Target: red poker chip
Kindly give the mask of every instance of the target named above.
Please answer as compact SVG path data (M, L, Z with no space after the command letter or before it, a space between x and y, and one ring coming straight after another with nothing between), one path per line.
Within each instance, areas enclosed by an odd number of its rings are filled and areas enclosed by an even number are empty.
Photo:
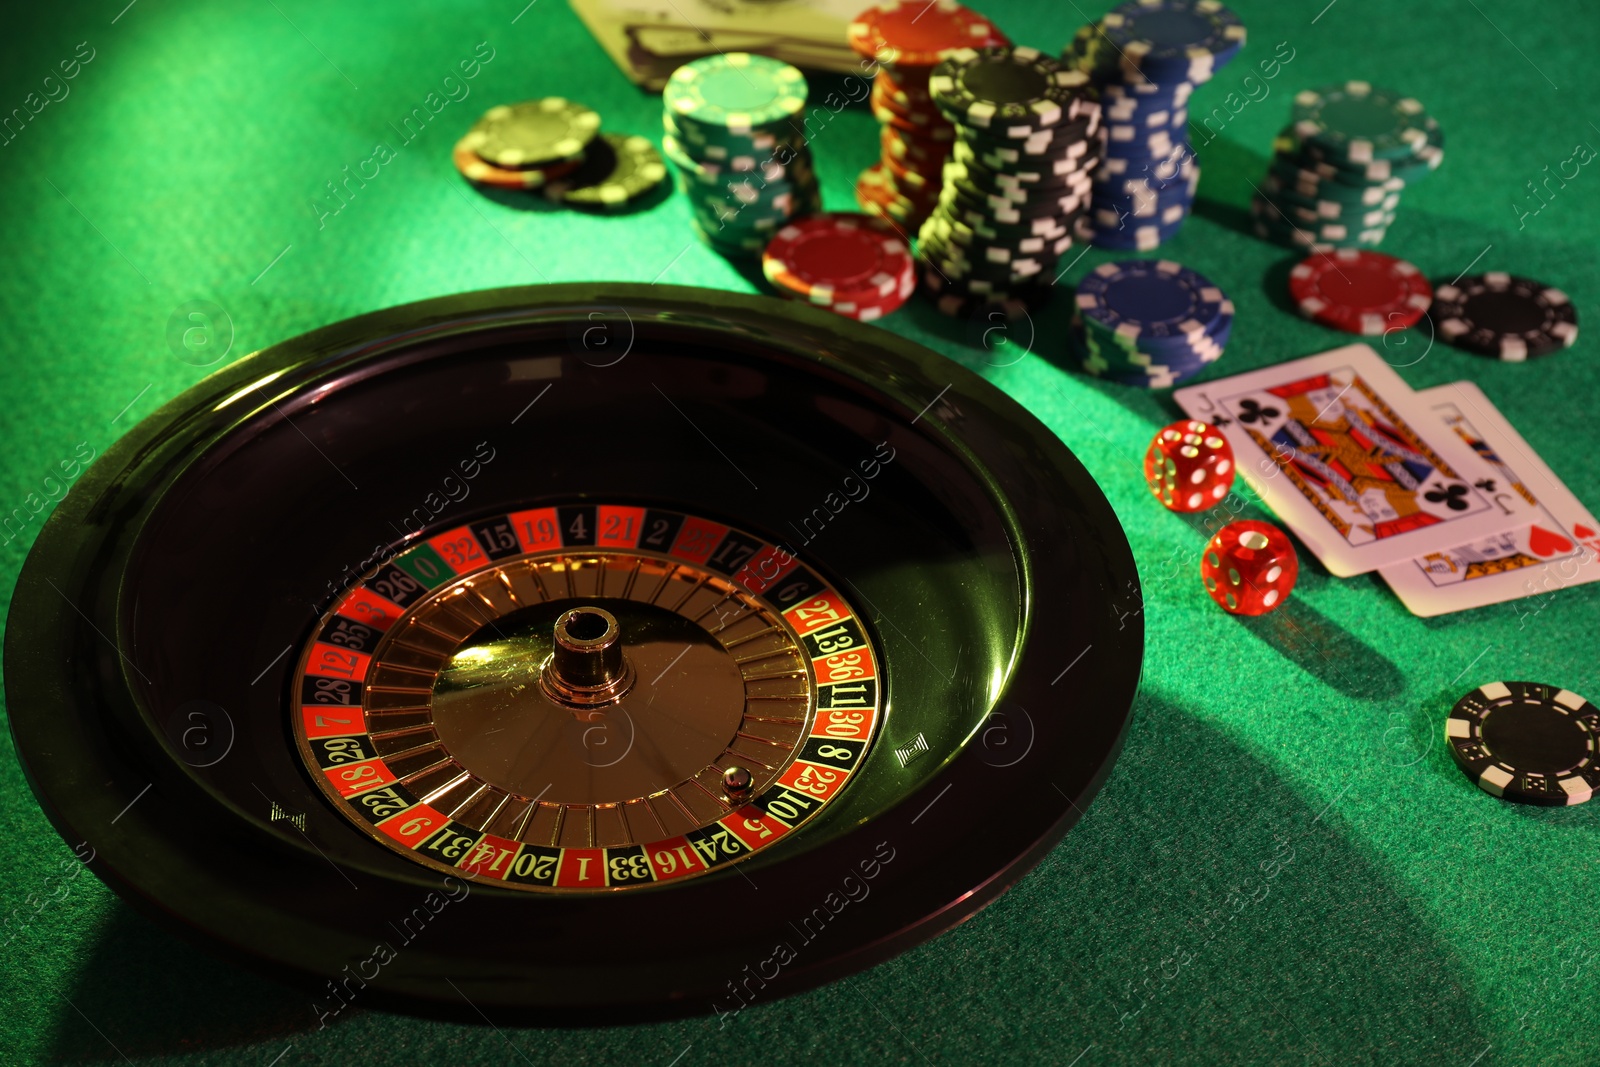
M873 92L903 108L914 108L938 111L933 101L927 78L894 78L886 67L880 67L873 81Z
M890 156L884 156L880 161L885 173L893 177L895 184L904 192L911 194L937 194L942 186L942 165L929 167L923 164L912 163Z
M478 155L471 146L472 138L462 138L453 148L453 161L458 171L469 180L479 185L515 190L537 190L577 170L582 163L582 159L565 161L548 166L517 169L504 168L491 163Z
M916 279L914 274L904 279L895 294L891 297L870 302L858 301L839 301L827 306L830 312L859 321L870 322L881 318L902 306L916 290Z
M951 155L955 141L933 140L911 136L896 127L885 127L889 136L880 136L880 155L890 155L907 166L924 166L936 172ZM902 146L894 146L885 143L892 137L902 140Z
M856 317L881 315L901 305L914 287L915 267L909 245L888 221L870 215L850 213L825 213L802 218L782 227L768 244L762 258L763 274L779 292Z
M899 133L934 142L954 143L955 131L953 126L941 117L938 121L928 121L918 122L904 116L894 109L880 106L875 103L870 107L874 118L882 125L891 127Z
M931 99L930 82L932 67L897 67L892 70L881 64L875 77L884 80L888 89L892 91Z
M1428 311L1433 299L1433 288L1419 270L1409 262L1376 251L1353 249L1340 249L1308 256L1291 271L1289 282L1290 294L1300 312L1312 320L1356 335L1374 336L1416 325Z
M1010 45L1009 39L986 17L952 0L936 0L932 3L887 1L864 11L848 26L847 35L850 45L859 55L888 64L898 69L931 68L940 61L941 53L954 49Z
M937 206L938 190L931 187L923 192L901 188L894 174L880 161L863 171L857 178L855 189L857 202L865 213L884 219L905 241L907 231L914 230Z
M857 179L855 189L858 204L870 214L881 215L883 209L893 203L897 196L894 186L884 171L881 162L872 165L860 173Z
M903 104L887 96L880 80L874 79L873 85L869 98L869 104L875 115L883 111L916 126L950 125L948 121L932 105Z
M953 142L943 142L928 140L912 136L902 136L903 132L889 126L882 126L880 132L880 154L886 159L891 159L907 166L937 172L951 153Z

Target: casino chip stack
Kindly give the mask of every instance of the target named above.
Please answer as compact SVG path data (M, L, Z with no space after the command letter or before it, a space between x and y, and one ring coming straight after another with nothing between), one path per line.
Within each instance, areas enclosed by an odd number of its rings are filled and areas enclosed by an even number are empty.
M1187 380L1220 357L1231 333L1235 307L1222 291L1198 273L1171 261L1134 260L1105 264L1091 272L1077 287L1077 309L1069 336L1069 350L1088 374L1125 384L1168 389Z
M952 127L933 104L928 85L930 73L946 52L954 48L1004 46L1011 42L986 18L952 0L903 4L893 1L863 11L848 28L848 40L855 52L879 65L870 96L871 110L880 124L881 159L858 177L855 196L863 210L889 218L907 231L915 231L932 212L941 189L939 177L956 135Z
M1404 188L1437 169L1443 159L1443 138L1439 125L1417 101L1361 81L1298 93L1293 103L1292 124L1277 135L1272 163L1251 203L1257 236L1284 244L1321 251L1343 248L1373 248L1380 244L1395 217Z
M799 69L778 60L744 53L726 53L695 60L675 70L664 90L664 150L677 170L679 187L690 200L691 219L698 234L716 250L730 256L759 255L770 239L788 220L820 211L821 198L802 124L808 86Z
M915 289L915 274L912 254L893 223L879 217L860 214L832 213L808 216L780 229L763 254L763 275L782 295L805 300L844 316L862 321L873 321L901 306Z
M1452 346L1513 363L1544 356L1571 346L1576 340L1578 328L1575 308L1563 290L1496 271L1439 285L1429 314L1439 336Z
M600 118L593 110L561 97L548 97L489 109L457 144L452 155L459 173L476 184L492 188L537 192L573 207L605 211L626 209L642 203L666 178L665 165L648 139L636 135L599 134Z
M1107 141L1105 163L1097 174L1086 229L1101 248L1151 250L1175 235L1193 206L1200 173L1187 133L1189 99L1195 87L1208 80L1241 50L1247 34L1237 15L1214 0L1128 0L1095 23L1081 28L1062 56L1065 64L1090 73L1100 90Z
M1051 293L1058 256L1071 244L1072 226L1087 208L1091 173L1101 153L1100 112L1087 78L1030 48L995 47L952 51L934 70L929 81L933 102L955 125L957 140L943 170L943 183L936 209L920 229L918 247L921 282L946 314L966 316L988 305L1002 305L1011 316L1038 306Z

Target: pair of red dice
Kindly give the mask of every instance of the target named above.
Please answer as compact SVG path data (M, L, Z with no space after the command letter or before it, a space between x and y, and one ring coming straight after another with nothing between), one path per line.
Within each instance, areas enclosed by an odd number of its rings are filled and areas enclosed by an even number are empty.
M1243 615L1262 615L1280 606L1291 592L1298 574L1298 559L1286 533L1269 523L1244 519L1225 525L1211 538L1202 557L1200 572L1206 592L1228 613ZM1204 422L1186 419L1163 428L1152 440L1145 458L1144 471L1150 490L1165 507L1178 512L1194 512L1223 501L1231 486L1236 471L1231 447L1219 431Z

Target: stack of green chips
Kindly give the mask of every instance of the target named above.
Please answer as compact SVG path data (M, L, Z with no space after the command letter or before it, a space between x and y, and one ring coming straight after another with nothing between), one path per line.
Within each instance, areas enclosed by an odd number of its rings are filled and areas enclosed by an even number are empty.
M1403 190L1439 167L1443 157L1443 135L1438 124L1417 101L1360 81L1299 93L1294 100L1293 123L1278 134L1269 170L1251 201L1257 236L1316 252L1340 248L1377 248L1395 218Z
M664 152L677 170L679 188L689 202L692 222L699 235L717 251L734 256L758 255L774 233L790 220L821 210L821 197L803 127L808 85L800 71L787 63L757 55L730 52L694 60L675 71L664 90Z

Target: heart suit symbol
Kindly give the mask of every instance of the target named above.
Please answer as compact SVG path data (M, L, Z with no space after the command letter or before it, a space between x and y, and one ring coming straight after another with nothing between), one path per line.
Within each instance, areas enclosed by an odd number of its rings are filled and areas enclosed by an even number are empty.
M1532 551L1540 557L1547 557L1570 551L1574 547L1572 542L1559 533L1548 530L1536 524L1531 528L1529 544Z

